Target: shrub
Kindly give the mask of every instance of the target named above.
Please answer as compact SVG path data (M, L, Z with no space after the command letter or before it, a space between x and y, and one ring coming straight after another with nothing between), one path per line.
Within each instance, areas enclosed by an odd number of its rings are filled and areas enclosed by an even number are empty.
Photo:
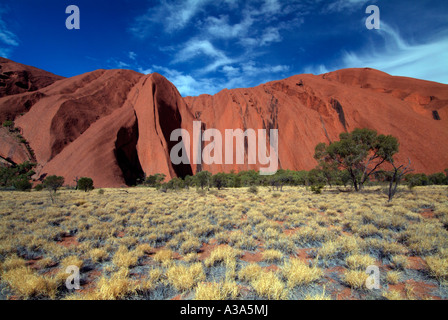
M14 186L16 190L23 191L27 191L31 189L32 187L31 183L26 179L24 178L20 179L19 179L14 182Z
M156 175L151 175L146 178L144 184L150 187L159 187L162 183L165 180L166 176L165 174L154 174Z
M3 122L2 126L11 130L14 126L14 122L10 120L7 120Z
M86 177L82 177L78 180L77 185L77 189L82 190L86 192L94 189L93 180L90 178Z
M212 177L212 182L213 186L220 190L225 187L227 187L229 183L228 184L229 179L228 175L224 173L218 173Z
M4 167L0 166L0 187L7 187L5 188L13 187L19 190L29 190L32 186L28 183L34 173L33 168L37 165L27 161L23 163L16 165Z
M53 175L51 176L46 177L43 183L44 187L50 191L53 191L55 194L59 188L63 186L64 182L64 177L60 176Z
M42 191L44 188L45 187L41 184L39 184L35 186L34 189L36 191Z
M258 188L255 186L251 186L248 188L248 192L252 193L253 194L257 194L258 192Z
M207 187L207 189L210 185L210 181L212 177L212 175L210 172L206 171L200 171L202 172L198 172L195 176L195 179L198 186L202 188L200 189L204 189L204 187Z
M315 184L311 186L311 191L315 194L320 194L322 193L322 189L323 189L325 185L323 184Z

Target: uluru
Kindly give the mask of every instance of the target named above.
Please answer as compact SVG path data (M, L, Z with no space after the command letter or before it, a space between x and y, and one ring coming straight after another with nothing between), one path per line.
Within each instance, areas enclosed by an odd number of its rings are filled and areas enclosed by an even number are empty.
M169 140L174 129L192 130L194 121L200 121L205 129L213 128L223 132L227 129L277 129L279 169L310 170L318 164L313 157L315 145L322 142L329 143L338 139L340 133L352 131L356 128L367 128L397 137L400 144L399 161L404 162L409 158L415 171L428 174L443 171L448 165L448 85L410 78L393 76L370 68L341 70L320 75L304 74L266 83L253 88L225 89L214 95L202 95L195 97L182 97L176 87L158 72L146 75L130 70L97 70L67 79L33 67L23 65L0 57L0 122L13 122L23 140L15 139L4 126L0 133L0 159L3 163L16 164L29 160L37 163L35 179L42 180L48 175L62 175L67 183L74 185L77 177L91 177L97 187L115 187L135 185L139 178L161 172L170 178L195 174L200 167L193 165L173 165L169 154L175 143ZM201 169L215 173L259 169L261 164L250 165L246 164L201 165Z

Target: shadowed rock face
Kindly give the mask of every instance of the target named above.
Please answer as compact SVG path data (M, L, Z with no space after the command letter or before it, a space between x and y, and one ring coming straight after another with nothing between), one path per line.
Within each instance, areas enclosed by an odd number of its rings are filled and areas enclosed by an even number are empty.
M59 80L64 78L36 68L13 62L13 61L0 57L0 97L21 93L30 92L43 88Z
M224 135L226 129L279 129L279 168L309 171L315 166L314 149L318 143L336 141L340 133L360 127L365 127L396 136L400 142L399 161L407 162L409 156L416 171L430 173L441 171L448 166L448 85L393 76L371 69L346 69L318 76L300 75L246 89L224 90L213 96L207 95L182 98L176 88L160 74L143 75L130 70L99 70L71 78L64 79L34 68L17 64L5 59L0 59L0 73L14 65L16 73L28 72L29 88L11 89L10 84L0 89L0 121L13 120L34 152L38 165L36 179L52 174L63 175L67 184L74 184L76 177L87 176L93 178L96 187L116 187L134 184L145 175L164 173L168 179L178 176L182 177L193 174L200 168L216 173L222 171L259 169L261 164L251 165L246 164L198 165L188 164L172 165L169 152L178 142L169 141L172 131L180 128L188 131L193 140L193 121L201 121L203 129L216 128ZM0 157L11 163L23 162L27 156L26 149L4 130L0 136ZM193 155L193 143L189 149Z

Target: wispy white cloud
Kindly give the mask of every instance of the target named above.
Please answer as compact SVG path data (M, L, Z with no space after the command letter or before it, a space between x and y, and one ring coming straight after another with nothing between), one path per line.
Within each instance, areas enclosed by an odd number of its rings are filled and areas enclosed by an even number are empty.
M266 28L262 36L261 35L260 44L261 46L265 46L275 42L281 42L282 38L279 31L279 28L275 27L268 27L270 28Z
M316 65L308 66L303 69L303 73L310 74L318 75L321 74L328 73L329 71L325 65L321 64L320 65Z
M248 33L250 28L254 24L254 20L248 13L242 17L241 22L234 24L233 25L229 23L229 15L222 15L217 18L212 16L206 18L205 21L204 30L207 35L213 38L218 38L227 39L236 38L244 36Z
M135 52L131 51L128 53L129 60L130 59L135 61L137 57L137 54Z
M241 65L241 68L244 75L253 76L257 76L261 74L265 74L278 73L285 72L289 71L289 66L283 65L277 65L271 66L273 65L258 66L256 62L254 61L248 61Z
M223 84L221 80L214 81L214 79L206 78L196 78L189 74L173 69L168 68L161 66L154 65L151 70L154 72L158 72L164 76L171 82L175 85L179 92L183 96L196 96L200 94L212 92L216 92L222 88L221 85Z
M402 38L399 32L383 21L381 24L381 29L377 31L384 41L384 45L372 45L360 51L347 51L342 53L341 60L330 67L324 65L314 66L308 66L304 68L304 72L316 74L320 74L344 68L361 68L368 67L380 70L389 74L399 76L404 76L444 83L448 83L448 32L432 36L424 43L411 43Z
M107 60L107 64L112 68L117 69L131 69L132 67L131 63L128 63L118 59L114 58L110 58Z
M4 57L9 57L15 47L19 46L19 40L17 36L11 31L8 28L7 24L4 20L2 16L5 12L5 10L1 8L0 9L0 55Z
M149 8L146 13L136 18L130 30L135 36L142 38L147 36L152 24L157 23L162 23L165 31L170 33L184 28L204 6L212 2L211 0L176 0L174 1L163 1L157 6Z
M431 38L425 43L412 44L403 39L400 34L386 23L382 22L379 32L385 42L385 46L381 48L372 48L363 52L346 52L343 57L343 67L369 67L381 70L387 73L394 75L405 76L444 83L448 83L448 33Z
M344 11L349 12L353 11L358 10L367 4L367 3L372 4L376 2L376 0L332 0L328 5L324 7L324 12L340 12Z
M230 64L234 62L234 60L230 58L222 51L217 49L209 40L192 39L185 43L180 51L176 53L172 62L174 64L191 60L197 58L210 58L211 62L209 64L202 68L202 72L213 72L218 68L222 66Z
M283 65L259 65L253 61L249 61L251 62L238 64L234 66L227 65L219 69L220 76L211 76L197 72L188 73L171 68L157 65L153 65L149 68L144 68L140 67L136 68L140 73L147 74L157 72L164 76L175 85L182 96L195 96L206 93L210 94L214 94L225 88L247 87L253 85L258 85L260 80L266 82L274 80L284 73L289 71L289 66Z

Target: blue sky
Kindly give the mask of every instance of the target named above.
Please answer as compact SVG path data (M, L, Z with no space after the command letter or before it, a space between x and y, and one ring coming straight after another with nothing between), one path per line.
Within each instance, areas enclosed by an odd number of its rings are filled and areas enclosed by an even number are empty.
M182 95L214 94L225 88L250 87L302 73L319 74L347 67L372 67L392 74L448 83L448 0L436 0L254 0L247 1L227 0L166 0L160 1L138 0L44 0L3 0L0 4L0 56L68 77L99 69L125 68L145 73L158 72L174 83ZM69 30L65 28L66 8L70 5L77 5L81 13L81 30ZM368 5L377 5L381 12L381 30L368 30L364 24L368 16L365 12Z

